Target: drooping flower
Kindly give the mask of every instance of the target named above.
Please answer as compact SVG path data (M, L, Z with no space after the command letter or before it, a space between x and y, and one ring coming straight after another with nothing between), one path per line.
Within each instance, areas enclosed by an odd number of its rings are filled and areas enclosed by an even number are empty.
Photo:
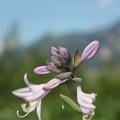
M21 106L23 110L25 113L26 114L22 116L18 113L20 112L18 110L17 113L18 117L23 118L25 117L30 113L36 109L37 111L37 113L39 120L41 120L41 104L42 100L51 90L52 89L56 87L60 84L61 84L61 80L57 78L55 78L51 80L47 83L38 85L34 84L32 84L28 81L27 76L27 74L25 74L24 77L25 84L28 86L26 88L22 88L14 91L13 92L14 95L24 99L25 101L29 102L29 107L25 107L28 105L26 104L21 104Z
M83 92L81 88L81 86L79 82L76 82L77 94L77 99L78 103L80 106L80 108L83 114L83 120L88 120L86 119L90 117L88 116L92 117L95 113L95 107L96 109L95 105L92 104L95 102L96 98L96 94L94 93L88 94Z

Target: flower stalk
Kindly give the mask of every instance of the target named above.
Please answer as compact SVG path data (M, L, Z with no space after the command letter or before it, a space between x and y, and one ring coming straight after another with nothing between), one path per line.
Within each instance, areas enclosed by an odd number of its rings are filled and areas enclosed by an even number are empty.
M77 94L77 100L78 104L76 103L70 98L69 97L62 94L60 94L60 96L66 104L67 103L72 108L76 111L81 113L82 111L83 116L83 120L91 120L94 114L95 114L95 110L96 106L95 107L94 103L96 100L96 93L87 94L82 91L82 79L78 77L77 78L75 74L79 67L80 67L81 63L90 59L97 54L97 53L99 49L99 41L95 40L96 41L91 42L84 50L81 56L80 55L79 50L76 50L76 51L73 58L73 65L71 69L70 66L71 60L71 56L69 52L66 48L62 47L57 48L55 47L51 47L51 60L48 64L43 66L39 66L34 69L34 73L40 75L48 74L52 72L54 72L58 74L52 79L46 83L40 84L34 84L30 83L27 77L27 72L24 76L24 81L27 87L23 88L21 88L12 92L15 96L22 98L24 100L29 103L29 107L27 107L27 104L21 104L22 111L26 113L24 115L20 115L18 110L17 112L17 116L21 118L23 118L25 117L33 111L36 110L37 112L38 119L41 120L41 109L42 99L48 95L51 91L52 90L60 85L70 83L72 82L76 88Z

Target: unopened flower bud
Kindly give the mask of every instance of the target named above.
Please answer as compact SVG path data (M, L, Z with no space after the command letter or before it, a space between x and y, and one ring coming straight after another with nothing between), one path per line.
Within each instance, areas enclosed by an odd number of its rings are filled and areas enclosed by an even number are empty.
M71 62L71 57L69 52L66 48L62 47L59 47L59 52L61 56L61 60L62 59L67 63L65 64L69 64L70 60Z
M57 54L57 48L53 47L51 47L51 55L53 55Z
M60 67L62 64L61 65L61 60L59 56L58 55L55 55L51 56L51 61L56 67Z
M62 80L69 79L71 77L72 73L73 72L67 72L60 74L55 77L59 79Z
M82 62L87 60L93 57L94 56L95 56L99 49L99 41L95 40L96 41L91 42L84 50L80 59L77 65L76 66L77 69Z
M95 40L96 41L91 42L84 50L81 57L81 61L83 61L87 60L91 58L95 55L96 55L97 51L98 53L99 47L99 41Z
M37 74L47 74L51 72L52 71L47 70L46 66L38 66L40 67L36 67L34 70L34 73Z

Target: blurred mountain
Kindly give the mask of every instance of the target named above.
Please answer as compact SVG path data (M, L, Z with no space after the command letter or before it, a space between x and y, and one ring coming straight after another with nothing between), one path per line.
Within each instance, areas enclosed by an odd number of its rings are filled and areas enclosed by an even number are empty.
M108 28L100 29L102 30L97 30L91 33L84 34L79 32L75 33L65 34L67 35L58 36L54 34L49 34L45 35L42 39L38 39L37 42L29 47L30 52L37 53L41 53L41 55L44 51L47 55L51 46L63 46L69 49L73 52L78 48L81 52L82 51L84 47L92 41L95 40L99 40L100 42L101 48L99 54L100 58L104 59L105 60L115 58L117 58L113 60L117 60L120 59L120 26L120 22L119 22Z

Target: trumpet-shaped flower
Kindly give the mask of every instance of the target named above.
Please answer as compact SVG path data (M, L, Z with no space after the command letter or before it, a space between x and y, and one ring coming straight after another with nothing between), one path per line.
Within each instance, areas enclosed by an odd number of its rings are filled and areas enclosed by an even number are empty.
M92 104L95 102L96 98L96 94L95 93L87 94L83 92L79 83L77 83L77 99L78 103L80 106L80 108L84 116L83 115L83 119L87 118L86 119L90 116L91 118L95 113L95 109L96 107Z
M21 116L20 114L19 116L19 111L17 111L17 113L18 117L22 118L27 116L30 113L36 109L37 111L37 113L39 120L41 120L41 104L42 100L51 90L52 89L56 87L60 84L61 84L61 80L56 78L52 79L52 80L45 84L35 85L37 84L32 84L28 81L27 76L27 74L24 75L24 80L27 86L26 88L22 88L14 91L13 92L14 95L24 99L25 101L29 102L29 107L27 107L27 104L21 104L22 109L25 113L25 115Z

